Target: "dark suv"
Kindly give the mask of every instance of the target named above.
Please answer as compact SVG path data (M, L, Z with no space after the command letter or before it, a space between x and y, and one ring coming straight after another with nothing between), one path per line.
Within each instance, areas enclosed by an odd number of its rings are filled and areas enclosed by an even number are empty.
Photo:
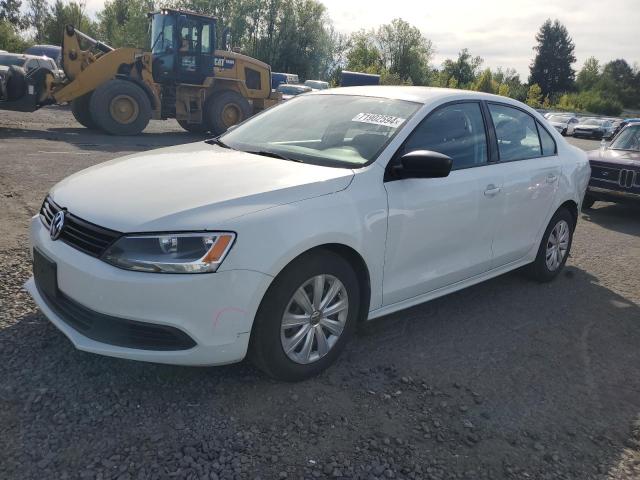
M590 208L595 201L622 202L640 202L640 123L631 123L619 132L607 148L592 151L588 154L591 167L591 176L588 188L583 203L583 208Z

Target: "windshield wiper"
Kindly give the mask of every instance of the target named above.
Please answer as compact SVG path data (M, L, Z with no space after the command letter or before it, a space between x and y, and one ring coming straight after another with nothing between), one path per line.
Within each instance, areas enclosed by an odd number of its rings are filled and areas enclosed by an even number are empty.
M231 147L222 141L217 137L211 139L205 140L205 143L212 145L217 145L223 148L229 149L233 149Z
M291 161L299 163L304 163L302 160L288 157L276 152L264 150L260 150L256 151L246 151L246 154L247 153L264 156L275 158L283 160Z

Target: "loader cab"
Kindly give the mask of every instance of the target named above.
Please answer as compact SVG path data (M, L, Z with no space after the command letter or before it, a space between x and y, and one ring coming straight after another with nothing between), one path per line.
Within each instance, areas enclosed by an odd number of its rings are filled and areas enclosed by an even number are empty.
M153 55L153 76L155 81L159 83L177 83L201 85L206 78L213 75L215 43L216 35L216 18L169 9L151 14L151 51Z

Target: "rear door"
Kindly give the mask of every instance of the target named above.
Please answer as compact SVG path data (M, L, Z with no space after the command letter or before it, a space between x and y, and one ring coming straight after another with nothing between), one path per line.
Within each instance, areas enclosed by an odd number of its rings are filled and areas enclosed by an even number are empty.
M487 132L480 102L472 101L444 105L433 112L413 131L395 157L416 150L430 150L449 155L453 160L453 170L447 178L389 180L385 183L388 199L388 231L384 266L383 303L389 305L438 289L485 272L490 268L492 257L491 245L502 199L500 194L501 179L494 165L489 163Z
M495 237L493 242L494 268L502 266L521 259L533 248L537 248L556 196L561 172L560 160L557 154L557 147L553 138L543 125L527 112L512 106L489 102L488 108L495 130L495 135L498 145L499 169L503 179L502 187L504 198L500 221L496 223Z

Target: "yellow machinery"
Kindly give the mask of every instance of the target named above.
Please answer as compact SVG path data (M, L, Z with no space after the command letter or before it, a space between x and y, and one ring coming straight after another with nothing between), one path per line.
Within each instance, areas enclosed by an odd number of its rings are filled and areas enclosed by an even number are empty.
M132 48L113 48L91 38L69 25L65 27L63 46L63 69L67 78L56 84L50 72L36 71L25 74L23 79L13 79L15 98L0 100L0 109L31 111L48 104L70 102L74 116L78 122L89 128L98 128L115 135L136 135L146 127L150 119L176 118L180 125L188 131L219 134L253 114L278 102L280 97L271 91L271 75L270 66L253 58L226 49L216 49L216 18L173 9L164 9L151 14L151 52L145 52ZM225 33L225 45L228 37Z

